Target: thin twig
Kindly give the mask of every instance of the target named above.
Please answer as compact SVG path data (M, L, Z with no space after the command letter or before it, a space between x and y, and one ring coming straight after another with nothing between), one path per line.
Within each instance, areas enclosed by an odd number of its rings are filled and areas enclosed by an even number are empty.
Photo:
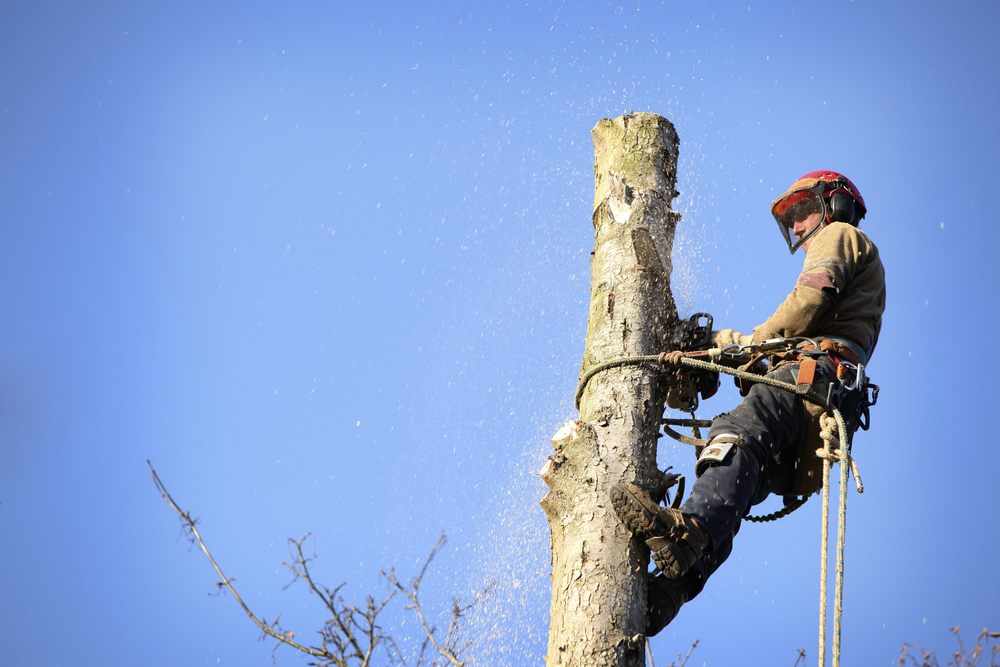
M385 638L375 631L379 628L373 623L375 619L393 597L394 593L377 606L369 596L367 603L367 610L363 612L355 607L344 606L341 599L341 609L337 608L338 593L344 585L343 583L332 591L314 582L307 563L313 559L305 557L302 551L302 544L312 533L308 533L298 540L289 539L289 549L292 556L293 564L284 563L295 575L305 581L309 589L321 599L324 604L334 615L327 624L333 623L346 640L354 656L362 661L362 666L366 667L375 648ZM353 626L364 632L369 640L366 650L359 644ZM355 620L356 614L365 617L368 622L369 628L362 628ZM295 545L295 552L291 552L291 545ZM336 640L334 644L341 648ZM341 650L342 659L345 653Z
M684 659L680 664L679 667L685 667L685 666L693 651L698 644L699 640L696 639L693 643L687 654Z
M1000 633L991 633L986 627L977 635L975 646L966 653L964 649L964 644L959 632L961 628L956 626L949 630L955 635L958 645L958 650L952 654L952 662L948 663L949 667L977 667L980 663L986 650L990 650L990 658L989 667L996 667L1000 666L997 661L1000 657L1000 645L990 646L990 639L1000 638ZM939 667L935 652L922 649L919 645L904 643L897 664L901 667L909 662L915 667Z
M181 510L168 492L149 461L147 460L154 481L161 495L175 512L180 516L183 523L194 538L221 578L226 588L231 592L247 615L262 632L298 650L315 657L334 658L327 652L320 649L306 647L277 632L256 617L244 602L231 583L232 579L226 577L207 548L196 526L196 520L192 518L190 514Z
M439 550L446 543L446 536L442 533L424 564L420 572L412 581L409 588L405 586L399 581L394 569L382 573L389 584L404 595L410 602L406 609L414 611L426 636L421 651L420 658L422 662L426 644L430 644L438 654L454 667L463 667L469 663L460 659L460 654L469 647L470 642L457 646L458 625L465 613L476 605L486 596L490 594L495 582L488 584L471 603L464 605L457 599L453 599L452 614L443 644L438 642L436 636L437 628L428 622L419 600L420 585L431 563Z
M436 639L437 629L425 616L419 600L419 589L432 561L447 539L441 535L417 576L408 587L399 581L394 570L381 573L390 585L389 595L380 600L368 595L363 608L346 604L340 594L344 583L332 589L315 582L309 565L315 560L315 538L312 557L306 556L303 546L310 533L297 540L288 539L290 562L283 563L294 575L286 589L301 578L311 592L318 596L331 615L319 631L323 647L306 647L294 641L294 632L281 629L280 614L270 623L255 616L241 598L232 584L235 579L226 577L205 544L196 526L198 520L179 508L150 464L153 479L162 497L180 517L185 535L193 544L197 543L222 579L217 585L220 591L227 590L231 592L249 618L263 633L262 638L269 636L279 641L272 650L272 659L276 659L275 652L283 643L319 660L307 664L317 667L356 665L360 667L369 667L378 647L382 646L390 665L398 664L407 667L407 660L391 635L385 633L377 619L399 592L411 602L404 608L415 612L426 637L421 643L415 667L424 665L428 644L454 667L463 667L469 663L459 658L472 642L459 643L460 623L465 614L491 592L494 581L481 591L471 603L465 605L457 598L452 600L452 614L443 644ZM430 665L439 664L435 659Z

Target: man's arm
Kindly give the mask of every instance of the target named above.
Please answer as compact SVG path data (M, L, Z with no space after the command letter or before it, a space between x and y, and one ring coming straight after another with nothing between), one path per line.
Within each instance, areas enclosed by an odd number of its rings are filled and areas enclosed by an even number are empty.
M845 223L833 223L815 236L807 253L802 271L793 290L770 318L754 329L753 341L758 343L769 338L782 337L811 336L829 332L820 331L822 321L840 302L843 291L851 281L860 260L864 255L870 242L859 230Z
M836 333L819 330L830 324L829 318L837 316L835 310L840 303L846 289L866 257L875 251L867 237L857 229L845 223L833 223L815 236L806 257L802 271L793 290L770 318L755 328L751 336L732 329L713 331L713 343L717 348L735 344L746 345L771 339Z

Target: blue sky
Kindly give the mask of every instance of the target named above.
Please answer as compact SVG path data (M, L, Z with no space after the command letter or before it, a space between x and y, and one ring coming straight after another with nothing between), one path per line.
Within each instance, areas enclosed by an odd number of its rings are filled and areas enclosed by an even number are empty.
M433 610L496 579L497 593L467 626L478 664L539 664L548 630L548 528L537 502L546 490L535 474L550 451L549 436L570 417L586 328L593 187L591 129L600 118L648 110L670 117L682 139L673 289L682 315L707 309L720 324L747 331L768 316L794 284L802 256L789 257L767 207L798 175L817 169L841 170L857 184L870 208L863 225L879 248L887 271L888 309L870 375L883 389L870 429L854 445L867 490L849 499L844 639L845 661L890 665L905 641L950 653L949 627L1000 629L993 427L987 418L998 396L987 351L999 323L993 300L998 233L993 223L1000 52L993 35L1000 11L995 3L825 2L821 3L171 3L18 3L0 11L0 485L0 636L7 665L271 664L270 650L231 599L209 596L216 578L207 561L178 537L179 525L152 485L145 462L149 458L179 503L198 517L209 545L252 608L309 640L326 616L282 570L286 538L315 534L318 576L355 600L383 589L379 569L414 575L442 530L450 537L425 586ZM743 526L731 559L652 645L659 665L700 639L691 664L791 664L800 648L815 662L818 591L819 502L775 524ZM664 443L659 460L691 475L693 453ZM731 408L738 396L728 388L701 408L704 418ZM402 637L413 626L399 604L386 619ZM283 649L278 664L307 662Z

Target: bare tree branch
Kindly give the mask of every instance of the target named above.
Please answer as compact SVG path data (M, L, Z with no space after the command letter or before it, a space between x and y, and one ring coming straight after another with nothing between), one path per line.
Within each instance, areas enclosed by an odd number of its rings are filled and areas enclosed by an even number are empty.
M182 511L168 492L149 461L147 460L154 481L161 495L169 505L180 517L190 539L195 540L222 579L222 583L234 596L250 619L266 634L305 653L317 657L326 657L326 652L322 650L303 646L274 630L255 616L241 598L231 583L232 579L226 577L206 546L196 526L197 520L192 518L190 513Z
M693 651L697 647L699 640L695 640L681 663L680 661L679 667L685 667L685 666ZM680 658L679 654L677 658Z
M389 574L381 571L389 586L389 593L380 600L368 594L363 607L346 604L340 593L345 583L331 589L314 580L310 567L315 558L315 537L312 556L305 554L304 544L313 534L308 533L298 540L288 539L290 562L282 563L294 574L286 589L300 579L318 597L331 615L318 632L322 640L321 647L308 647L294 641L295 632L281 628L279 615L271 623L254 615L231 584L236 579L226 577L208 549L197 528L197 520L180 508L167 491L151 464L149 464L153 479L161 495L180 518L184 535L193 544L197 544L212 564L222 581L216 583L219 593L227 590L232 593L248 617L262 632L261 640L269 636L278 640L271 652L274 660L276 649L285 644L316 659L308 665L319 667L370 667L380 649L385 655L386 664L408 667L406 655L378 622L379 617L399 592L411 602L404 609L414 611L426 636L420 644L414 667L434 667L439 664L436 659L426 663L429 646L452 667L464 667L469 661L460 658L471 642L459 643L460 624L466 613L491 592L494 582L490 584L469 604L463 604L458 598L452 600L452 612L445 638L439 642L436 629L425 616L419 598L419 589L433 559L446 540L444 533L437 541L419 573L408 586L401 583L392 569Z
M439 643L436 636L438 628L429 624L419 601L419 590L424 576L438 551L446 543L446 535L442 533L424 564L420 572L412 581L409 589L399 581L393 568L388 573L382 572L388 583L411 602L405 607L416 614L427 637L422 648L418 665L422 663L425 650L428 642L441 657L454 667L464 667L469 662L461 660L460 656L468 647L470 642L458 645L458 627L465 614L492 592L495 582L490 582L474 599L471 603L463 605L458 598L452 599L452 613L448 629L443 643ZM432 661L432 665L438 664Z
M948 663L948 667L977 667L980 663L986 650L990 651L989 655L990 659L989 667L1000 667L1000 645L990 646L990 639L1000 638L1000 633L993 633L985 628L977 636L975 646L966 653L964 649L964 644L959 632L961 628L957 625L949 630L955 635L958 645L958 650L952 654L952 661ZM897 664L901 667L909 663L915 667L939 667L935 652L922 649L919 645L904 643Z

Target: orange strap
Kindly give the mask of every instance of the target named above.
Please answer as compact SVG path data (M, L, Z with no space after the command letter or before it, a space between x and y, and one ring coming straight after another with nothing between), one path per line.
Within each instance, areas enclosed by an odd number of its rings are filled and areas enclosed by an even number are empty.
M854 351L848 346L838 341L827 339L822 339L819 343L820 350L831 353L833 355L856 365L860 363L860 360ZM804 351L811 351L815 349L815 345L803 345L800 349Z
M815 359L811 358L807 358L800 361L796 390L796 394L807 394L814 381L817 363Z

